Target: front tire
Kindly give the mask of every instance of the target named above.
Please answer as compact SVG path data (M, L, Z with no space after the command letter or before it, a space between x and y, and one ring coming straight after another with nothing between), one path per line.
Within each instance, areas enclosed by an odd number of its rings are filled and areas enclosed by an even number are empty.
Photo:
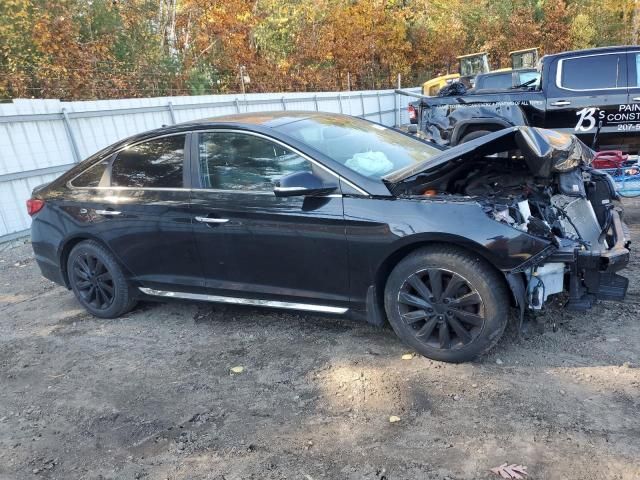
M67 262L67 270L70 285L76 297L83 307L93 315L102 318L116 318L131 310L136 303L133 291L122 270L112 253L100 244L91 240L81 242L74 247L70 253Z
M390 324L400 339L424 356L436 360L456 363L469 361L487 352L497 343L505 330L509 313L509 298L505 283L497 271L479 256L454 247L434 245L412 252L395 267L388 278L385 290L385 307Z

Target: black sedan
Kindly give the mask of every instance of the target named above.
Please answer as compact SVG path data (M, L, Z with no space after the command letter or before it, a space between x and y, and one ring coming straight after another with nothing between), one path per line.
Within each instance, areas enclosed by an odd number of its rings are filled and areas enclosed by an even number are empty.
M237 115L166 127L131 137L100 151L49 184L36 188L27 206L31 217L34 254L44 276L72 290L81 304L97 317L114 318L132 309L139 298L186 299L353 315L381 326L387 319L400 338L428 358L456 362L470 360L491 348L503 334L511 306L518 308L520 319L527 310L539 310L551 295L564 293L567 308L587 309L598 299L623 299L628 281L617 273L629 260L628 240L610 179L589 166L593 153L574 137L526 127L505 129L445 151L395 130L350 116L301 112L280 112Z

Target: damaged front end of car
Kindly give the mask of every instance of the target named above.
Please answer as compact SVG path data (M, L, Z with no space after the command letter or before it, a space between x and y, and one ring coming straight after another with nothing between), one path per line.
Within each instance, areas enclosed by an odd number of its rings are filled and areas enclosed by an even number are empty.
M590 166L594 153L574 136L531 127L513 127L496 132L450 149L424 163L387 176L384 180L395 196L433 201L469 201L478 203L485 215L495 221L547 241L549 246L529 257L514 269L503 271L521 309L540 310L550 296L564 292L568 294L567 309L586 310L597 300L624 300L629 281L617 273L628 264L630 240L612 180L607 174L594 169Z

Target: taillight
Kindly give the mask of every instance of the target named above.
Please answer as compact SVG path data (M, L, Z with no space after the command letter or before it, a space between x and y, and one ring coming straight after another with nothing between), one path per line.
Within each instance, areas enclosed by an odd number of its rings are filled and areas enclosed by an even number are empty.
M35 215L37 213L43 208L45 204L44 200L31 198L32 199L28 199L26 203L27 209L28 214L31 216Z
M408 113L409 119L411 123L417 123L417 112L414 106L413 105L409 105L408 108Z

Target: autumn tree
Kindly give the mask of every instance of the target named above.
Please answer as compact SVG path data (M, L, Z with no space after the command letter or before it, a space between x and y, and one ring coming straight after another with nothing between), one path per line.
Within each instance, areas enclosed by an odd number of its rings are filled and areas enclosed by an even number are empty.
M510 66L509 51L538 46L543 54L565 50L634 42L640 32L640 8L637 0L313 0L64 0L0 0L0 98L35 97L82 99L239 92L240 88L240 67L244 67L252 80L248 91L324 90L392 87L398 74L403 75L403 85L416 85L434 76L457 70L457 55L487 50L493 68Z

